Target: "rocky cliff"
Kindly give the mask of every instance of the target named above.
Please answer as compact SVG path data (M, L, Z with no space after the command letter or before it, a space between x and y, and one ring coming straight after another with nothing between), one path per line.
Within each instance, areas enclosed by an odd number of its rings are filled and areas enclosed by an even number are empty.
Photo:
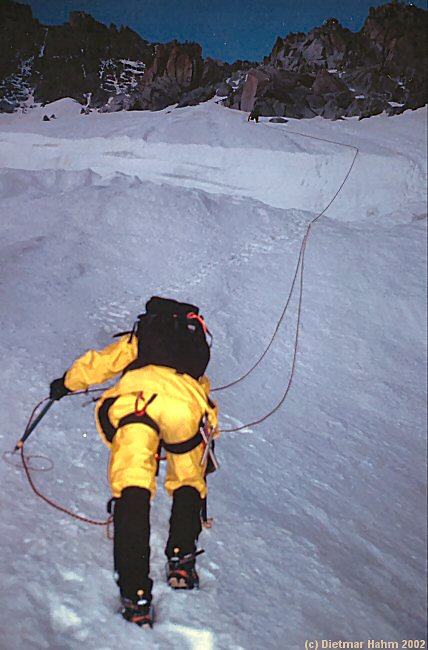
M45 103L67 96L75 98L88 110L94 108L104 111L149 109L158 110L172 104L183 106L204 101L217 94L226 106L246 111L254 110L262 115L309 117L317 115L332 119L355 115L362 117L385 111L392 113L424 105L427 101L427 11L397 1L372 10L359 33L350 32L333 18L307 34L299 33L278 38L270 55L260 64L237 62L233 65L203 58L201 48L197 43L179 43L155 44L147 42L131 29L103 25L84 12L72 12L67 23L60 26L44 27L32 16L31 7L10 1L0 3L0 111L13 111L32 102Z
M155 45L154 54L134 92L129 95L120 93L110 100L101 110L106 111L126 109L138 110L160 110L172 104L180 106L193 105L206 100L215 95L216 90L224 79L229 77L233 70L233 66L210 59L203 59L200 45L196 43L179 44L176 40L170 43Z
M36 102L46 103L65 96L73 97L83 104L90 103L94 106L102 106L113 96L120 92L130 94L138 84L138 80L144 73L145 68L153 59L154 47L128 28L117 29L114 25L107 27L83 12L72 12L68 23L62 26L44 27L33 17L30 6L7 2L0 5L0 107L4 110L13 110L31 95Z
M288 116L297 118L318 115L334 119L344 116L368 116L385 111L395 113L427 103L428 37L428 12L411 5L395 2L371 10L360 32L352 33L333 18L326 21L324 25L307 33L291 34L284 38L278 38L270 55L264 59L263 64L250 70L238 87L231 90L225 105L247 111L254 109L262 115Z

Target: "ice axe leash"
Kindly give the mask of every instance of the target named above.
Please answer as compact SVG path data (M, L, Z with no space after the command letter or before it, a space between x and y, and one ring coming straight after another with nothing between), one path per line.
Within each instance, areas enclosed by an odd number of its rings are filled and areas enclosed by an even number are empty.
M26 427L24 433L21 438L17 443L14 449L14 453L18 450L23 448L24 443L29 437L34 430L42 419L53 405L55 400L47 398L37 404L32 413ZM40 412L38 416L33 420L35 414L38 409L46 400L48 400L46 404Z

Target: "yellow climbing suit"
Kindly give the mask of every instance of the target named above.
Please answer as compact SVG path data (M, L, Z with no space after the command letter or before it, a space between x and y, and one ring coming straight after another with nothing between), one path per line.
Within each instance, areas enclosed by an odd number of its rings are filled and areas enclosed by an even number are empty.
M120 497L124 488L134 486L147 488L153 497L156 490L157 450L161 438L165 447L185 443L193 438L195 442L201 419L205 415L218 436L217 406L209 399L210 386L208 378L204 376L197 380L187 374L179 374L173 369L165 366L149 365L125 372L116 385L104 392L98 403L96 410L96 425L103 440L110 448L109 479L113 497ZM64 380L66 386L70 391L83 390L92 385L103 383L123 370L137 358L138 346L136 337L127 335L100 351L90 350L75 361L65 375ZM177 488L187 485L197 489L203 499L206 495L205 464L201 467L204 445L200 442L189 451L176 453L166 450L167 464L165 487L170 496Z

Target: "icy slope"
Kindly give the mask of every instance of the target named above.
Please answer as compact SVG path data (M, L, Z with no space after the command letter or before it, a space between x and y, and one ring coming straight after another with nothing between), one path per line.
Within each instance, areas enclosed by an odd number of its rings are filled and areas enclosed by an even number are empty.
M222 469L211 480L209 511L215 518L215 528L201 535L200 593L170 594L162 579L169 504L160 484L152 513L152 566L159 623L147 634L114 616L118 597L111 575L111 545L100 529L80 524L45 505L32 494L21 470L2 464L1 649L110 650L142 643L146 648L215 650L302 649L306 639L352 640L422 638L425 633L425 476L426 322L425 109L397 117L333 123L314 120L277 125L247 124L243 115L211 105L168 112L79 116L77 106L66 100L24 116L0 116L1 296L2 420L1 451L12 448L34 403L46 394L49 380L62 374L74 357L89 347L108 344L112 334L129 326L147 297L156 292L200 304L215 338L210 375L215 386L237 377L257 359L271 335L286 299L306 226L335 194L352 161L354 150L288 133L293 130L360 148L352 174L336 202L313 228L306 255L302 320L296 376L286 404L268 422L247 432L223 435L218 447ZM102 520L109 493L106 477L107 452L94 431L91 406L82 409L83 398L67 398L53 408L27 445L28 453L44 453L56 463L52 472L34 474L42 492L77 512ZM259 368L244 382L217 395L225 428L259 417L277 403L285 387L291 364L297 303L297 294L273 347ZM58 119L42 123L42 112L55 113Z

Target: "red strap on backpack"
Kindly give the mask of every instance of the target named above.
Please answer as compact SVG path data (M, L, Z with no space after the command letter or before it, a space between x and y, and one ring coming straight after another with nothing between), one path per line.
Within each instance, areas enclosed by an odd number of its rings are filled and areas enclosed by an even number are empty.
M187 319L192 320L196 319L201 325L206 336L209 331L204 320L202 316L194 313L195 312L191 312L186 315Z

